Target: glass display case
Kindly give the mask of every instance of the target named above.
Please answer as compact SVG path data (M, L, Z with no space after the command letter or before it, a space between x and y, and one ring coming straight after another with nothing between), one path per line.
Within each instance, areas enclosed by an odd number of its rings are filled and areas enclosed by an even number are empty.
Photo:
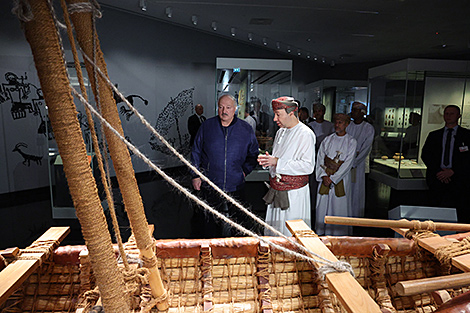
M426 167L420 157L422 148L429 132L444 126L443 113L445 106L452 104L459 106L462 110L462 126L469 125L470 99L466 94L468 89L469 62L463 61L412 59L408 59L369 69L369 100L370 106L369 119L375 129L375 137L370 157L371 178L377 179L396 189L411 190L426 189L425 179Z
M216 73L216 100L223 94L229 94L234 96L237 101L238 108L236 113L238 118L244 119L250 116L255 120L256 126L256 135L261 150L271 151L274 135L278 128L276 124L273 120L274 114L271 105L271 100L283 96L292 95L292 60L252 59L230 58L217 58Z

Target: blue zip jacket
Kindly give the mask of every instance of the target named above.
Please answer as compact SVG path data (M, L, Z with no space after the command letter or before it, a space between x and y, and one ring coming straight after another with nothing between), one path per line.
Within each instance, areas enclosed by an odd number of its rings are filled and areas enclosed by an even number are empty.
M223 127L218 116L208 119L201 125L196 135L192 149L191 158L191 162L195 166L214 183L224 191L231 192L242 189L246 176L253 170L257 163L257 157L259 153L258 147L258 143L252 128L247 122L239 119L235 116L231 124L227 127Z

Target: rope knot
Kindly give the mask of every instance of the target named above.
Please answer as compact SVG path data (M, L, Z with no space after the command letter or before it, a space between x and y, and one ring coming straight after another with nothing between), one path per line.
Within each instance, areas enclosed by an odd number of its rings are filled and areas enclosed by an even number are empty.
M322 266L318 269L318 275L320 276L321 280L324 280L327 273L328 274L334 272L348 272L354 277L355 277L354 270L353 272L353 268L349 263L342 261L336 261L338 262L333 262L326 264Z
M15 0L13 5L12 12L13 14L17 16L20 21L24 22L28 22L32 20L34 18L31 7L28 1L24 0Z

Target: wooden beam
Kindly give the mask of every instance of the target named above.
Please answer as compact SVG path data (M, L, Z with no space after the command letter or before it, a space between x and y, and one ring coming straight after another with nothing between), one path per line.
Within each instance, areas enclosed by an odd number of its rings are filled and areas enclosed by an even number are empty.
M386 228L405 228L409 229L413 228L415 224L419 223L420 227L426 227L428 222L417 222L409 221L405 219L397 220L371 219L363 218L344 217L336 216L325 216L324 222L327 224L369 227ZM457 231L470 231L470 224L451 223L437 222L433 222L436 230Z
M38 252L34 253L27 253L28 259L19 259L15 262L8 265L5 269L0 272L0 305L4 303L13 292L38 268L40 264L48 258L50 254L47 252ZM36 243L48 242L45 246L53 248L57 247L70 231L70 227L52 227L34 242ZM28 248L24 249L22 255L26 251L28 251ZM29 250L35 250L33 247Z
M381 312L381 311L378 305L355 279L350 273L344 272L335 272L326 274L326 280L329 286L336 295L346 310L350 313L360 313L369 312L367 313ZM334 255L321 241L313 232L303 220L292 220L286 222L287 227L300 243L311 251L332 262L337 262L338 260ZM314 263L314 266L318 269L324 265L319 263ZM309 255L310 257L319 259L313 255ZM310 233L307 237L304 235Z
M398 295L403 296L409 296L438 290L459 288L470 285L470 273L462 273L458 274L450 275L445 276L403 281L399 282L395 285L395 289Z

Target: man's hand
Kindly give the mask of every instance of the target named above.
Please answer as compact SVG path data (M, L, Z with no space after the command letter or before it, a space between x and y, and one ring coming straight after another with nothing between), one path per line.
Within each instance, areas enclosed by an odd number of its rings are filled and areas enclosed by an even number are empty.
M271 166L276 167L278 159L278 158L275 157L270 155L269 154L267 151L265 155L260 154L257 160L260 165L264 167L268 167Z
M322 178L323 182L322 182L326 187L330 187L330 186L333 182L330 178L329 176L322 176Z
M449 168L446 168L437 173L436 178L443 183L447 184L451 182L451 177L453 176L454 172L453 170Z
M192 184L194 189L198 191L201 189L201 178L195 178L193 179L192 180Z

